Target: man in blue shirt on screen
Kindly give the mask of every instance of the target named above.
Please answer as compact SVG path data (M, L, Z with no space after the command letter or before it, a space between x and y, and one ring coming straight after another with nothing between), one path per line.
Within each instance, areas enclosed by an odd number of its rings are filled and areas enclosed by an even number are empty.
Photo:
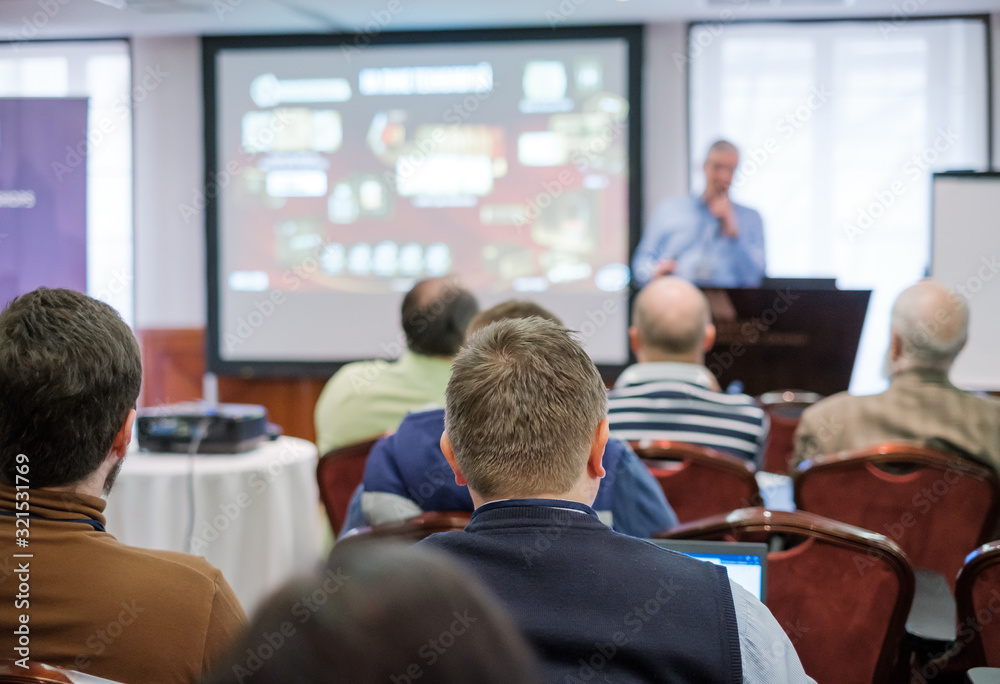
M757 211L731 201L728 193L739 161L739 150L729 141L719 140L710 146L704 166L706 189L701 196L691 195L667 199L659 205L646 227L633 259L633 279L641 287L661 275L671 274L703 287L758 287L765 272L765 257L762 218Z

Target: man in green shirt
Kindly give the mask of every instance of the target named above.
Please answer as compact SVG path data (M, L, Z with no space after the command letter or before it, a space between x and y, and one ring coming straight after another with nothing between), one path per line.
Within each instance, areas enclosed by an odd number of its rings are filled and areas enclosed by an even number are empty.
M402 305L402 326L408 348L397 361L378 360L357 362L345 365L328 381L317 402L314 415L318 450L321 455L335 448L367 439L396 428L408 412L432 405L444 406L446 386L451 374L451 363L464 341L466 327L479 308L474 296L451 280L438 278L418 282L404 297Z

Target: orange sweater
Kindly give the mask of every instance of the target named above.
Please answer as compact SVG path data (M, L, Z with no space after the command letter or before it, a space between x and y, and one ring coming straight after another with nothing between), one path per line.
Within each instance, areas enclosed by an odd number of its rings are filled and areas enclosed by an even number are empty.
M0 485L0 640L0 658L22 658L25 652L16 650L26 636L30 659L127 683L192 683L216 664L241 631L246 618L238 600L220 572L201 558L179 553L128 547L90 524L71 521L91 519L103 525L105 502L99 498L40 489L29 489L30 519L12 517L16 496L14 487ZM17 546L16 530L28 528L27 547ZM14 554L32 554L27 559Z

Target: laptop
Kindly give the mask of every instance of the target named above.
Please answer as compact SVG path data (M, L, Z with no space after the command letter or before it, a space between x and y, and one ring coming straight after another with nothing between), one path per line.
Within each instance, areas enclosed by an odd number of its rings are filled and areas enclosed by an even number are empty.
M725 568L730 579L743 587L763 603L766 603L766 589L767 545L763 543L687 540L649 539L653 544L706 562L710 562Z

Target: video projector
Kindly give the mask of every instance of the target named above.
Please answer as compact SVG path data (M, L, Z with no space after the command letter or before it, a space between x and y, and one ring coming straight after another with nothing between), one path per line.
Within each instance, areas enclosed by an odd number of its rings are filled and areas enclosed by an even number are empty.
M202 402L190 402L141 409L137 413L138 448L143 451L173 453L190 453L195 440L200 437L197 445L197 453L218 454L228 454L244 452L253 448L269 436L267 409L263 406L244 404L213 404Z

